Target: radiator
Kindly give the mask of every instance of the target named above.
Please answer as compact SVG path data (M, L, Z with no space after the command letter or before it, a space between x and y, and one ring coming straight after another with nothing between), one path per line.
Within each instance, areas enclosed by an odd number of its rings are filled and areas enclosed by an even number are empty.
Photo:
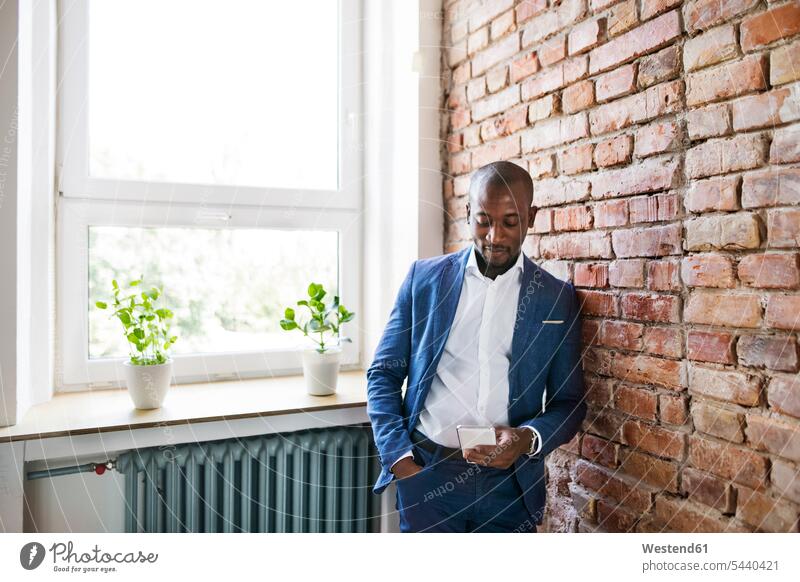
M156 447L128 451L118 456L116 469L125 475L126 532L378 532L379 499L370 491L380 469L369 426L361 425L273 434L246 438L186 444L168 448Z

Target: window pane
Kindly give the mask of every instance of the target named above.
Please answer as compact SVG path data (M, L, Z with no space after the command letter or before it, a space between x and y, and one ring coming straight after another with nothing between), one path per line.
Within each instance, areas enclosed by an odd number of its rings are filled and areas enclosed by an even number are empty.
M301 2L266 2L262 0L101 0L90 1L89 54L89 170L91 177L200 184L325 189L337 189L338 73L338 16L336 0L305 0Z
M172 349L173 354L254 351L295 346L304 339L300 331L286 332L278 326L286 306L295 306L297 300L306 297L308 284L314 282L323 284L330 297L338 293L338 233L334 231L288 231L282 230L178 227L155 228L91 226L89 232L89 358L120 357L128 355L128 345L123 336L121 322L109 317L111 311L95 308L95 300L109 301L113 278L125 285L143 274L145 285L162 286L165 294L163 305L174 311L172 328L180 337Z

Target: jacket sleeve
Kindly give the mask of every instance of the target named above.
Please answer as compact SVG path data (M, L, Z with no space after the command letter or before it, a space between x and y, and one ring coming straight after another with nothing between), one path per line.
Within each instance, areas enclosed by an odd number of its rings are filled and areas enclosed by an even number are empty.
M402 386L407 376L411 351L412 309L412 286L416 262L415 260L399 290L396 301L376 350L373 361L367 372L367 409L381 463L390 472L390 467L413 447L407 428L407 419L403 417L402 396Z
M519 425L531 427L539 433L541 440L539 451L533 458L542 459L556 448L570 441L578 431L586 415L587 406L585 402L583 372L581 360L582 343L578 301L574 287L568 283L570 298L570 307L566 333L561 343L557 346L549 368L546 384L547 394L544 413Z

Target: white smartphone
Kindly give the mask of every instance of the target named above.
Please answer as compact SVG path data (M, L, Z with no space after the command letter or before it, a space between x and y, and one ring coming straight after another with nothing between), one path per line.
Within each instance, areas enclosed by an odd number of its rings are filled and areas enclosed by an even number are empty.
M477 426L457 425L457 432L461 449L473 448L478 445L496 445L496 434L493 426Z

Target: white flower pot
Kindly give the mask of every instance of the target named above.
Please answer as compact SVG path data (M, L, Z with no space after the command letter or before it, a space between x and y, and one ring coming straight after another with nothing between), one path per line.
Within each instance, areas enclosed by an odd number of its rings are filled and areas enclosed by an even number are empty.
M128 361L123 362L124 374L128 391L136 409L153 409L161 407L171 382L172 372L172 359L163 364L153 365L135 365Z
M328 348L324 353L320 353L314 348L304 350L302 356L304 374L307 392L312 395L322 396L334 394L336 390L341 353L341 347Z

